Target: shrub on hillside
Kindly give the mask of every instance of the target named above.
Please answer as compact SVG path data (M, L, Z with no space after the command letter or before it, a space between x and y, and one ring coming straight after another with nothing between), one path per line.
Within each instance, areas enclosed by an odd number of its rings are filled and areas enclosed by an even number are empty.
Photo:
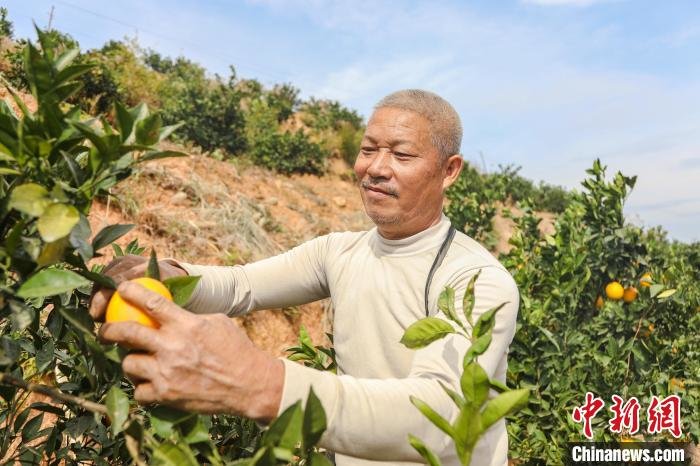
M281 132L277 124L277 109L273 108L263 99L258 99L250 102L250 107L246 115L246 133L248 144L248 151L253 161L257 164L276 171L287 174L296 173L322 174L325 170L325 163L326 155L321 146L311 141L305 133L301 130Z
M324 148L330 152L337 151L342 158L352 167L360 148L360 145L364 130L363 120L356 111L346 108L336 101L315 99L313 97L299 106L303 122L320 141Z
M12 39L14 34L14 27L12 23L8 18L8 10L4 7L0 7L0 39L5 38Z
M530 180L523 177L518 174L522 167L509 165L507 166L499 166L499 170L493 174L485 175L489 178L504 186L506 197L512 202L519 202L527 200L536 210L557 213L562 213L570 201L571 196L568 191L561 187L552 185L542 182L536 185Z
M235 70L231 67L231 76L226 80L218 76L209 79L204 68L193 62L181 57L174 60L150 52L145 61L165 75L160 88L161 106L165 122L173 124L180 121L185 123L179 132L182 137L193 142L206 150L223 149L232 155L244 151L246 141L244 133L245 122L240 103L242 95L236 88L236 79Z
M447 203L444 211L456 228L473 238L491 247L497 239L493 229L493 219L497 212L497 202L502 202L505 198L505 189L502 179L489 180L470 164L465 162L464 167L457 180L446 192Z
M83 88L76 100L83 110L93 114L105 114L112 108L115 102L121 101L129 105L136 105L140 102L144 102L152 108L160 108L160 92L162 76L145 66L139 55L139 49L135 41L111 41L106 43L102 48L89 51L82 55L81 61L93 63L97 65L82 77Z

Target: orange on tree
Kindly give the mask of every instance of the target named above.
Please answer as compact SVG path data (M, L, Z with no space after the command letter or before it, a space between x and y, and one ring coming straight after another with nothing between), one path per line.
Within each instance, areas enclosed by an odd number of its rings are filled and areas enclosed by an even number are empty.
M623 297L623 301L626 303L630 303L634 301L637 297L638 296L638 292L636 288L634 287L629 287L624 289Z
M152 328L157 328L160 326L157 321L153 320L147 313L126 301L115 291L108 304L105 319L106 322L118 322L133 321ZM163 283L155 279L146 277L130 280L139 284L150 290L159 294L171 301L173 300L171 293Z
M652 278L651 274L648 272L643 274L639 281L640 286L643 287L650 287L652 283Z
M619 300L623 298L624 292L624 288L618 281L614 281L607 284L605 288L605 292L607 297L612 300Z
M604 304L604 300L602 296L600 295L598 295L595 302L595 306L597 309L601 309L602 308Z

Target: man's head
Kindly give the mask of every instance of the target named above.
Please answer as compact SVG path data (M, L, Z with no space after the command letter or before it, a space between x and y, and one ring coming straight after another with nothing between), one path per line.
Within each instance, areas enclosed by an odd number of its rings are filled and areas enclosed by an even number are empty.
M431 92L413 89L396 92L387 96L378 103L368 122L355 165L355 171L360 183L362 199L367 213L384 237L392 239L409 236L425 229L439 221L442 208L444 190L452 184L459 174L463 161L459 154L462 132L459 116L448 102Z

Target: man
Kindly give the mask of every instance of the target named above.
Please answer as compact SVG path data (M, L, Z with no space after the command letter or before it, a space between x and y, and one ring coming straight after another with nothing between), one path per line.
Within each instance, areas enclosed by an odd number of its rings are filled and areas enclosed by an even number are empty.
M424 417L408 400L414 394L447 418L454 419L457 409L439 384L443 383L458 391L462 358L469 345L462 337L448 337L415 352L398 343L407 327L427 314L437 315L437 298L447 284L455 288L459 308L469 279L481 270L475 291L475 318L488 309L507 301L497 316L491 346L479 361L490 377L505 381L507 350L514 333L519 292L509 274L480 244L458 231L455 235L442 211L444 191L457 179L464 161L459 154L462 131L458 115L449 103L433 93L419 90L403 90L381 100L369 120L355 165L364 207L377 228L364 232L333 233L307 242L279 256L237 267L199 266L170 260L160 263L165 276L188 273L203 276L185 311L137 285L122 283L118 289L125 298L145 308L162 325L157 331L134 323L103 324L100 333L103 340L129 344L146 352L125 357L123 371L136 382L135 398L142 403L162 402L184 409L208 413L232 413L267 422L299 399L305 400L311 386L322 401L329 423L320 445L336 453L337 465L386 465L423 464L423 460L406 440L409 433L421 438L448 465L459 465L451 440ZM316 370L262 353L225 315L240 315L253 310L296 305L331 296L334 309L334 339L339 375ZM491 428L477 446L472 465L507 465L507 437L503 420ZM145 259L132 257L111 265L109 272L118 282L145 274ZM110 294L104 289L94 296L90 313L99 319Z

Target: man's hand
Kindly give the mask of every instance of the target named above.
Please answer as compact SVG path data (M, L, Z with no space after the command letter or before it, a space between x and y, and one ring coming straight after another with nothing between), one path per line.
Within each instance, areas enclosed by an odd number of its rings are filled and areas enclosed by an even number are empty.
M266 354L252 343L243 330L237 327L231 319L221 314L198 315L190 313L159 295L135 283L125 282L118 286L119 294L126 300L142 309L161 324L160 329L153 329L134 322L104 323L98 334L102 341L118 343L143 352L128 354L122 362L124 373L135 382L134 398L142 404L161 403L184 410L209 414L220 413L240 415L267 423L275 417L280 404L284 379L284 362Z
M121 282L145 276L148 265L148 258L135 255L125 255L127 256L118 257L108 264L103 273L111 278L119 285ZM95 285L90 301L89 312L94 320L103 320L107 306L114 290ZM177 276L184 276L188 273L181 268L164 261L159 261L159 271L162 280Z

